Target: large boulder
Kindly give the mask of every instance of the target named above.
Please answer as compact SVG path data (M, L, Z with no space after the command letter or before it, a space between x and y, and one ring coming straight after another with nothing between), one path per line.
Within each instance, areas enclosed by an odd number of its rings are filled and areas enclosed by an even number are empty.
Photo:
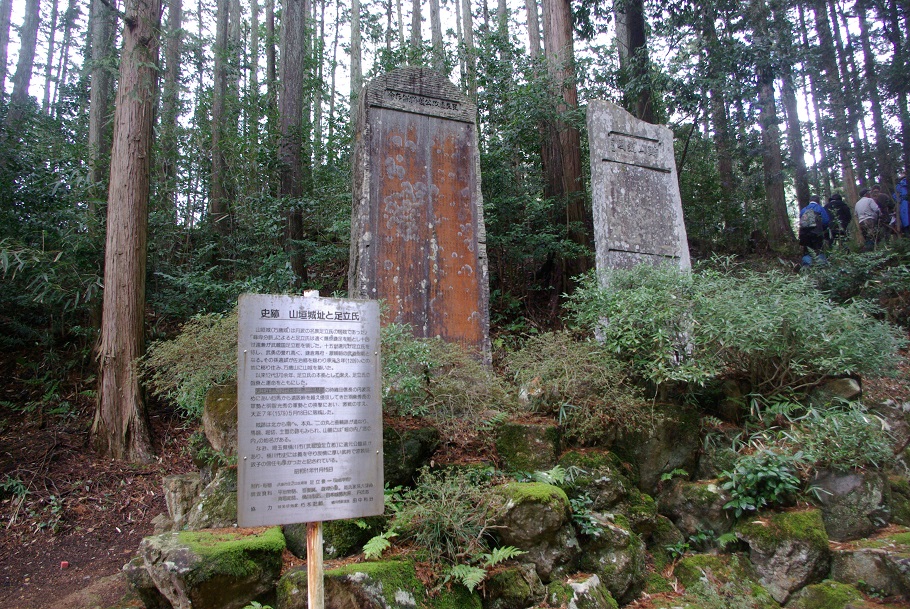
M724 509L724 505L731 500L729 493L722 489L717 480L709 480L690 482L675 478L658 497L658 512L669 518L686 538L702 532L712 532L716 535L727 533L732 529L734 522L729 511Z
M215 385L206 393L202 416L203 431L213 449L228 457L236 455L237 451L237 387L235 382L223 385Z
M284 539L278 527L267 529L232 529L168 533L143 539L137 552L137 558L126 567L129 579L144 598L164 598L175 609L239 609L254 599L270 591L274 586L281 572ZM159 594L153 594L148 585L150 581Z
M910 483L906 477L895 475L889 477L890 494L889 495L890 499L889 510L892 523L910 527Z
M862 388L859 381L850 377L841 377L839 378L830 378L823 381L816 387L812 391L809 397L813 403L822 405L840 401L849 401L858 400L862 395Z
M910 533L906 529L901 531L842 545L832 554L831 579L858 587L869 592L885 596L900 595L910 596Z
M508 422L498 425L495 440L497 452L502 462L502 469L506 471L523 472L546 471L556 466L559 450L560 434L558 425L552 424L531 424L512 422Z
M195 530L213 528L224 528L236 525L237 519L237 473L236 468L221 468L212 480L201 493L186 518L186 529Z
M844 541L866 536L887 525L890 519L889 497L890 487L887 479L883 474L872 471L862 471L840 472L833 470L825 470L817 473L812 483L817 490L816 494L822 509L822 515L829 538L836 541Z
M324 571L324 609L415 609L419 607L427 609L481 609L480 595L468 591L464 586L458 585L440 589L438 594L431 597L418 577L413 563L401 560L388 560L352 564ZM282 577L277 586L277 609L306 609L308 605L306 568L291 570Z
M535 566L538 575L544 583L549 583L558 567L556 575L571 572L571 566L579 551L578 542L569 518L570 512L569 501L564 491L556 486L540 483L520 483L516 482L494 487L494 494L492 523L502 545L513 546L525 552L518 560Z
M359 553L362 549L364 544L377 534L381 533L386 519L380 517L345 519L323 522L323 555L325 559L330 560L346 557ZM294 524L284 525L283 528L288 550L298 558L306 559L307 523Z
M695 471L699 451L701 447L699 414L696 409L677 405L662 404L656 408L653 423L646 431L624 433L617 440L612 448L621 458L633 465L633 476L639 488L646 493L654 495L663 475L680 469L690 473Z
M423 467L429 463L440 442L440 435L437 429L429 426L410 429L396 429L390 426L385 426L383 430L384 472L385 483L391 488L398 486L409 486L413 485L417 472Z
M530 605L543 601L546 594L546 589L537 574L533 565L527 564L522 564L507 567L490 574L484 584L484 593L482 602L484 609L524 609Z
M807 586L794 595L792 599L787 605L787 609L873 609L881 605L866 602L860 591L849 585L829 580L820 583Z
M157 520L155 534L182 529L188 521L192 508L197 501L203 488L200 472L190 472L192 473L165 476L162 481L167 512L167 517Z
M740 523L735 529L736 536L749 546L749 557L757 572L761 583L778 603L784 603L794 591L821 580L828 573L830 562L828 540L820 510L814 509L772 514Z
M559 465L566 469L574 468L575 477L567 492L571 496L584 494L591 502L589 507L593 511L603 512L608 511L627 498L634 486L624 473L619 459L610 451L598 449L568 451L559 458Z
M630 602L639 595L644 586L647 573L647 556L644 542L633 532L626 518L617 516L613 522L601 515L599 533L583 536L581 542L581 552L578 559L578 570L597 575L601 583L615 599L624 604Z
M758 576L750 562L743 556L736 554L728 555L697 554L684 556L674 566L673 573L679 583L686 589L688 602L698 606L699 600L717 598L725 600L724 606L733 606L736 599L735 606L767 609L779 607L778 603L771 596L758 582Z

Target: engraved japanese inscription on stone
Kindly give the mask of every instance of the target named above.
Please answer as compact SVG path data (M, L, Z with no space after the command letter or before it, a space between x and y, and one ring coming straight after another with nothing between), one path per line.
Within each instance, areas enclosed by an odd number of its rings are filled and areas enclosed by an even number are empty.
M671 261L689 269L690 260L674 158L672 132L665 127L642 122L609 101L591 101L588 107L588 124L591 154L592 188L597 265L600 269L629 267L642 262L654 264Z
M333 520L382 514L384 508L381 395L381 373L379 353L379 306L373 301L270 295L244 294L239 300L238 365L238 522L243 527Z
M409 324L419 337L437 337L463 344L484 353L489 353L488 273L481 199L474 108L448 80L426 68L402 68L372 81L362 90L355 150L355 176L349 292L353 297L383 300L389 308L389 321Z

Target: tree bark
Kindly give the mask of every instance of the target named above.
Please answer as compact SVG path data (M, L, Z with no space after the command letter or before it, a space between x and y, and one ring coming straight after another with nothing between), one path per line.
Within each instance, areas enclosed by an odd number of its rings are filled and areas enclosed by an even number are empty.
M652 124L656 122L654 113L652 89L650 82L650 64L647 47L646 28L643 0L620 0L614 4L614 14L616 22L616 37L619 56L621 79L620 86L623 91L626 109L638 118Z
M412 54L417 53L422 45L422 25L421 4L421 0L413 0L412 3L411 35L410 42Z
M445 55L443 43L440 14L440 5L439 0L430 0L430 5L432 52L432 65L435 70L443 74L445 73Z
M108 169L104 160L109 149L106 144L110 128L108 124L109 110L112 88L111 75L105 63L114 55L115 17L114 12L101 0L93 0L92 5L91 80L88 135L89 160L92 182L97 185L103 183ZM90 201L90 209L95 206Z
M178 119L180 112L180 80L182 39L183 35L182 24L182 0L169 0L167 38L165 53L165 71L162 95L161 125L159 138L162 197L166 202L175 222L177 217L176 201L177 189L177 160L179 155L178 138Z
M709 85L711 122L717 161L717 167L723 200L728 203L734 200L736 188L734 176L732 148L730 138L723 70L719 63L722 54L715 25L716 11L710 5L705 7L701 27L705 50L705 59Z
M473 12L472 11L471 0L462 0L462 7L464 47L465 62L466 68L465 72L466 88L468 95L471 99L476 100L477 96L477 83L474 40Z
M281 131L279 150L280 195L286 200L285 223L284 244L290 258L291 267L300 284L307 280L307 263L296 241L303 239L303 220L299 202L304 193L302 158L305 62L305 47L304 42L308 3L304 0L285 0L282 18L281 61L279 112Z
M249 115L247 141L249 176L247 192L251 194L258 193L260 188L259 179L259 147L261 110L260 105L261 97L258 76L260 47L259 43L260 11L258 0L251 0L249 89L250 93Z
M578 129L560 119L553 119L548 127L548 135L545 139L543 153L545 196L556 200L558 205L565 207L564 219L570 241L588 250L591 246L591 220L586 208L581 158L580 135ZM543 0L544 39L550 80L554 87L557 101L556 113L561 114L577 109L577 93L574 63L572 16L569 0ZM561 260L562 273L558 284L553 286L564 291L570 287L569 279L586 271L590 266L588 256L582 255L572 259Z
M535 59L541 55L541 38L538 7L537 0L525 0L525 4L527 17L527 24L529 40L529 46L530 58Z
M878 69L870 39L866 14L868 9L865 1L861 0L855 4L859 23L864 62L864 70L867 98L870 102L876 141L876 159L878 167L878 173L889 191L893 192L896 183L894 170L888 150L888 136L884 122L881 97L879 89Z
M59 0L52 0L51 15L51 19L48 37L48 48L47 59L45 65L45 71L44 94L42 108L46 114L52 114L51 101L51 84L53 80L53 69L56 38L56 34L58 19Z
M815 62L809 62L809 69L803 71L803 89L806 89L805 85L806 73L808 74L809 89L813 103L810 109L814 115L813 125L810 129L810 135L813 127L817 136L817 147L818 161L816 165L816 177L820 176L818 187L823 189L826 198L831 196L832 192L830 173L831 165L827 155L825 134L822 125L822 116L820 102L821 95L816 84L816 77ZM805 16L804 3L799 3L798 7L801 37L804 49L809 50L810 48Z
M19 129L24 113L25 106L29 99L29 89L34 63L40 19L40 9L39 0L26 0L24 21L20 31L20 46L16 72L13 77L13 87L10 99L10 107L7 115L6 130Z
M9 37L11 21L12 0L0 0L0 101L6 97L6 80L8 72L8 55Z
M363 83L362 66L360 13L361 9L360 0L351 0L351 42L350 46L351 60L351 108L356 107L354 102L358 99ZM355 115L352 109L352 115Z
M99 452L112 458L143 462L151 460L152 450L148 422L136 364L143 351L148 207L153 110L156 101L160 0L130 0L126 6L119 82L114 119L114 138L110 173L111 179L108 201L102 322L98 353L99 373L97 404L91 432L92 443Z
M76 17L78 16L77 0L69 0L67 9L64 18L65 22L64 33L61 50L56 71L55 82L54 103L59 107L63 97L63 92L68 81L69 56L72 40L72 31ZM58 109L58 117L60 112Z
M227 120L226 101L228 89L228 62L229 46L228 42L230 22L230 0L217 0L216 31L213 51L214 59L211 122L211 180L208 212L210 221L217 232L223 235L229 232L230 223L228 211L229 194L227 184L227 163L224 147Z
M831 17L832 31L837 63L839 68L844 101L849 130L852 135L859 181L865 185L866 177L863 168L867 157L865 140L859 135L859 126L864 112L857 97L860 87L858 83L855 71L850 69L839 25L838 12L835 0L830 0L828 6Z

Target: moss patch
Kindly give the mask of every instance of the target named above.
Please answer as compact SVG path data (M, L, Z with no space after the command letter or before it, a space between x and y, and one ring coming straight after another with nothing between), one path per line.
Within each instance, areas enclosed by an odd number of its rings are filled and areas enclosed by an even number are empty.
M891 522L906 526L910 526L910 482L905 478L901 476L890 476L889 480L891 491L891 500L890 504L891 512Z
M269 565L277 561L280 570L281 556L286 544L280 527L273 527L260 532L252 532L248 530L186 531L178 533L178 540L203 560L203 566L186 578L189 583L206 581L215 575L222 575L240 579L256 575L263 570L263 561L268 561Z
M850 602L862 600L862 596L860 592L851 586L831 580L827 580L821 583L808 586L789 604L787 608L798 609L844 609Z
M496 487L496 491L508 500L518 504L530 501L550 505L555 508L561 507L565 509L569 508L569 501L565 492L558 487L549 484L533 482L529 483L512 482Z
M757 578L749 561L737 555L696 554L687 556L681 559L674 568L674 574L683 586L690 587L700 580L706 572L710 572L714 579L726 582L731 581L745 582Z
M795 539L805 541L818 550L825 552L828 548L828 539L820 510L813 509L807 510L775 513L762 517L759 521L751 520L737 525L736 532L765 550L779 546L783 541Z

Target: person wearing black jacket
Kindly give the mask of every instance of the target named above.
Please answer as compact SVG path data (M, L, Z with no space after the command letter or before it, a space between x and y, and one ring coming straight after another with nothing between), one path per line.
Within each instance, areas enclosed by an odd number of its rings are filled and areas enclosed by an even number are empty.
M824 207L831 218L827 231L827 240L830 245L844 238L847 234L847 230L852 218L851 210L839 193L834 193Z

